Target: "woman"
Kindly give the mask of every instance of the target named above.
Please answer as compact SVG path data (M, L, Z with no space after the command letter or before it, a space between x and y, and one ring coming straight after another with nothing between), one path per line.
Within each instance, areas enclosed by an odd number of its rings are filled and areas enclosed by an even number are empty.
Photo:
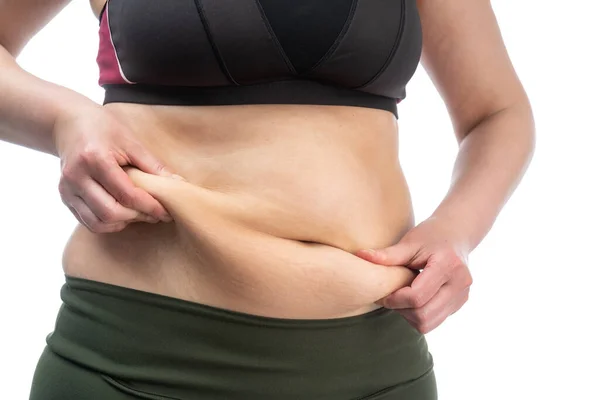
M15 58L29 39L69 1L65 0L0 2L0 91L1 139L56 155L61 161L60 196L80 222L66 247L63 260L66 282L61 292L63 304L34 376L30 399L433 399L437 398L432 359L423 336L466 303L471 279L465 260L482 240L523 174L534 150L534 128L528 99L511 66L489 3L475 0L348 0L281 2L271 0L91 1L100 22L100 83L107 91L102 107L74 92L31 76L18 67ZM460 147L450 191L431 217L415 225L410 196L398 159L396 108L419 61L423 62L448 106Z

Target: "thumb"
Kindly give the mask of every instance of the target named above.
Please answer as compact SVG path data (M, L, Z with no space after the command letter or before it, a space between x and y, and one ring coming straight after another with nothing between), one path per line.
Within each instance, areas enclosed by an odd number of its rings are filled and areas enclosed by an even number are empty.
M173 173L167 169L165 165L148 151L141 144L132 144L127 150L127 156L129 163L144 172L154 175L166 177L172 177Z
M390 266L409 266L416 256L420 248L417 244L410 243L401 241L396 244L383 249L367 249L359 250L355 255L373 263Z

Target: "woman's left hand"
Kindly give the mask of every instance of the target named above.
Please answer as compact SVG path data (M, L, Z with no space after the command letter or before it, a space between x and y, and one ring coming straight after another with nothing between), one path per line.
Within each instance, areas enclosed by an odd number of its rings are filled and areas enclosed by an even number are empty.
M472 280L467 264L467 252L458 240L454 238L451 225L436 218L431 217L408 231L397 244L383 249L374 249L360 250L356 255L373 263L391 266L402 266L421 271L410 286L403 287L378 301L384 307L396 310L406 318L409 323L422 333L428 333L437 327L448 317L460 309L467 301Z

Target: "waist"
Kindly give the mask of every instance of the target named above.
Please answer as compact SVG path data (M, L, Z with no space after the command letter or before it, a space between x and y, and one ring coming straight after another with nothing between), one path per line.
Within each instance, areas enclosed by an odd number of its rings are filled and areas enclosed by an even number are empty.
M409 194L397 157L398 147L395 119L385 111L317 106L163 107L115 104L108 106L151 151L189 182L171 181L134 171L130 175L135 182L162 202L175 218L173 224L135 224L117 234L95 235L79 227L65 250L65 271L69 274L250 313L282 317L327 318L358 314L375 308L374 302L413 279L413 274L402 267L378 267L351 254L361 248L389 246L414 224Z
M384 309L353 317L324 320L297 320L260 317L202 305L114 286L69 277L60 294L64 304L59 313L54 331L47 339L50 350L63 358L100 374L113 385L130 393L144 393L149 396L188 399L204 396L217 399L274 399L287 398L336 399L362 398L376 392L401 386L422 376L432 369L432 361L424 336L414 329L398 313Z

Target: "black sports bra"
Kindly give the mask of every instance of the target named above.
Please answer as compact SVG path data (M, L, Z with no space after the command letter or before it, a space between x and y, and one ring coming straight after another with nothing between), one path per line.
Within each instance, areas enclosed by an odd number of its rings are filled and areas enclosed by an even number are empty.
M397 103L405 97L405 86L414 74L420 59L422 39L420 20L415 0L109 0L100 16L100 40L97 60L100 70L99 84L105 89L104 104L115 102L174 105L306 104L358 106L387 110L397 115Z

